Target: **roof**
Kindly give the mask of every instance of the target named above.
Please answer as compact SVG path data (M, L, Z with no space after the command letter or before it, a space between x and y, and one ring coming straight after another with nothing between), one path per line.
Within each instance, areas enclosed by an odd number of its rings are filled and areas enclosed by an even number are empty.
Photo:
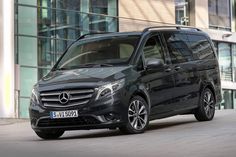
M108 32L94 33L82 35L82 36L78 38L78 40L83 39L94 39L103 37L107 38L106 37L122 36L133 35L141 35L147 32L153 32L160 31L158 32L169 31L173 31L190 32L204 35L208 35L207 34L199 29L194 27L184 26L175 25L172 25L168 26L162 26L148 27L143 30L144 31L124 32Z

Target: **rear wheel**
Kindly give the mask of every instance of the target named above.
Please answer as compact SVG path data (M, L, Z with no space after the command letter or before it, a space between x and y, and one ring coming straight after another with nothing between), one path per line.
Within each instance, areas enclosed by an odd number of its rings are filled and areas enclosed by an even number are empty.
M149 121L148 118L149 114L148 110L148 106L146 102L143 98L139 96L136 96L132 98L128 107L127 118L127 122L125 126L120 127L120 130L125 133L135 134L138 133L143 133L148 125Z
M199 103L200 103L198 108L195 110L195 114L194 114L197 120L200 121L209 121L213 119L215 112L215 100L214 96L212 92L209 88L205 88L202 92L201 95Z
M42 131L35 131L35 132L40 138L48 140L51 139L56 139L60 137L64 134L64 131L62 130L50 130L44 131L40 130Z

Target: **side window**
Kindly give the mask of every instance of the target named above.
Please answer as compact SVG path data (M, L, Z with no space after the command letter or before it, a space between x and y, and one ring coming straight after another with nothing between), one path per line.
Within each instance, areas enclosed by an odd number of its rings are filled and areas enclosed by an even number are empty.
M186 62L189 61L193 60L192 52L191 51L188 46L188 39L187 35L179 33L166 33L164 35L167 45L169 52L170 57L173 64Z
M201 35L190 35L189 33L188 37L189 41L189 46L192 50L194 58L195 59L214 59L215 57L214 52L207 38Z
M160 42L157 36L152 36L154 37L149 38L146 43L143 49L143 52L146 59L149 58L151 58L162 59L164 63L164 60L162 48Z

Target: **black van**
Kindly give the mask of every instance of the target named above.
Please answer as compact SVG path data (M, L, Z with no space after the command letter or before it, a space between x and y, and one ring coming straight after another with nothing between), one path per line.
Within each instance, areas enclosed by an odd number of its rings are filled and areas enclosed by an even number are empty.
M111 33L103 34L88 34L82 36L67 49L50 72L37 83L33 88L29 110L30 114L31 126L38 136L44 139L54 139L59 137L67 130L91 129L108 128L112 129L119 128L122 132L129 133L143 133L151 120L182 114L193 114L198 121L208 121L213 119L215 111L215 106L221 102L221 89L219 69L217 58L213 46L212 42L208 35L196 28L176 26L164 26L162 27L153 27L147 28L140 32Z

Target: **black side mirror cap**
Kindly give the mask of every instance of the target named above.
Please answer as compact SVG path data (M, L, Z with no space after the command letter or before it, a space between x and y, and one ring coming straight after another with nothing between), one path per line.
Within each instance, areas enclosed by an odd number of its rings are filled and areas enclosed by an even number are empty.
M145 62L146 62L146 69L149 70L155 70L162 69L164 66L164 61L161 59L151 58L147 58Z

